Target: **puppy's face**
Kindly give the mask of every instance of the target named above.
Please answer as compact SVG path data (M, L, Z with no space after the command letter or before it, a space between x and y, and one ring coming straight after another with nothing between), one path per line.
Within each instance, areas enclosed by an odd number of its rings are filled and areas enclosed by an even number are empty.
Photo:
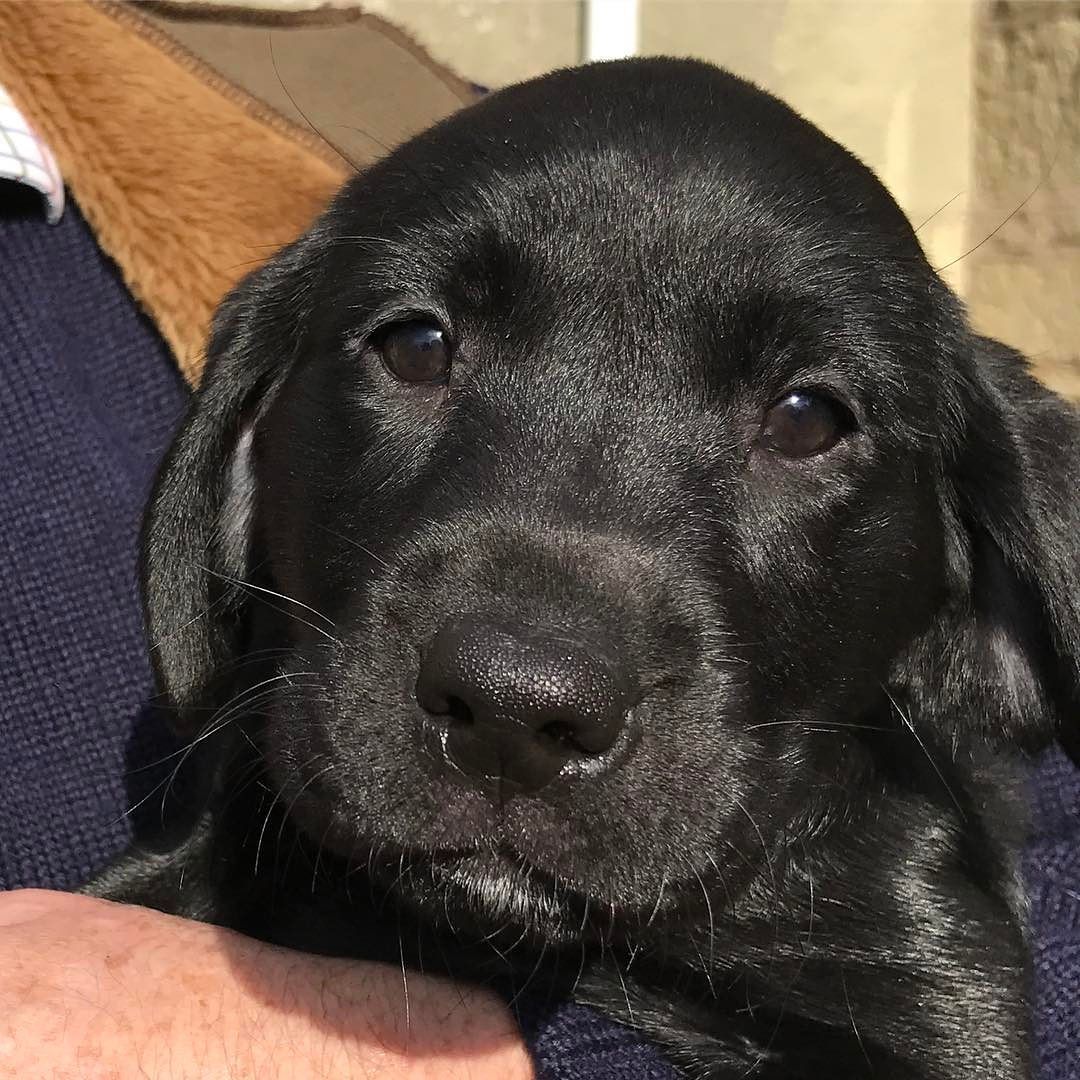
M436 129L349 184L322 221L226 309L196 429L219 401L227 456L217 463L213 581L246 581L247 588L215 595L231 612L208 656L280 649L259 699L260 737L274 780L305 832L345 858L389 867L396 888L418 903L471 911L479 926L512 923L556 939L588 932L590 907L645 921L709 877L745 888L782 837L815 831L851 791L860 729L906 725L902 709L924 686L912 656L971 595L975 547L947 473L965 438L962 369L968 332L901 215L867 170L775 101L708 67L660 61L567 72L499 95ZM1037 664L1006 648L1004 663L1041 693Z

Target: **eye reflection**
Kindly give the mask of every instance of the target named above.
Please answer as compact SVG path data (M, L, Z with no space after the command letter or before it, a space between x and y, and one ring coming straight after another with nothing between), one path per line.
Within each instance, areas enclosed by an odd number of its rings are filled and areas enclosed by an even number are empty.
M451 362L451 352L445 331L437 323L415 320L394 325L385 333L379 345L379 351L388 370L399 379L408 383L445 383L449 377Z
M844 406L826 394L807 390L794 390L787 393L770 408L765 416L758 442L762 448L792 459L805 458L821 454L830 449L854 427L853 419Z

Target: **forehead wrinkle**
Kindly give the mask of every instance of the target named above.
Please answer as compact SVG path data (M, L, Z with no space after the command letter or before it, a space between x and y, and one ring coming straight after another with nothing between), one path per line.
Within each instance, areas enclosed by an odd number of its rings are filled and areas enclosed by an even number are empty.
M891 311L902 321L919 267L918 255L903 266L858 249L859 237L841 236L825 218L806 225L803 205L754 204L744 185L731 185L695 166L675 174L643 201L635 184L620 186L617 174L583 176L581 159L551 153L520 174L493 176L466 197L424 208L408 221L399 213L387 236L354 234L365 255L361 278L374 294L445 301L451 316L464 313L468 327L501 338L503 360L515 363L536 348L545 352L537 361L577 360L593 371L693 383L703 362L715 373L718 356L737 369L781 382L784 370L839 373L868 394L873 378L886 396L896 387L896 357L880 320ZM754 292L772 293L767 307L784 309L784 294L820 307L812 317L792 318L790 332L774 313L771 327L754 326L743 305ZM807 361L774 346L811 332L816 355ZM651 364L638 362L651 351Z

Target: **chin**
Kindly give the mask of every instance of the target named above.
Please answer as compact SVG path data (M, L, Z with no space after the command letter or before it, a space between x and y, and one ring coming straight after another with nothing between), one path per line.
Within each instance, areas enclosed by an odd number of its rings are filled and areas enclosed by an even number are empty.
M419 879L428 883L417 889L407 888L398 894L407 905L416 907L429 917L433 914L450 923L459 934L478 935L493 944L508 947L528 947L538 945L555 948L576 943L589 935L588 900L555 878L550 877L511 853L487 850L458 855L422 857L417 868Z

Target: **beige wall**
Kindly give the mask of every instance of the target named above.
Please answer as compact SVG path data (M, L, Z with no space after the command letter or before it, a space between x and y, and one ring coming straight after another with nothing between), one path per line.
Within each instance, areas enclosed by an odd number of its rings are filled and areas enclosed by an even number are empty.
M974 317L987 331L1023 349L1032 358L1041 377L1061 391L1080 399L1080 2L1000 1L982 8L976 41L973 168L976 196L969 232L970 246L983 242L969 259L967 298Z
M580 0L364 0L362 7L411 30L429 50L460 73L485 86L498 87L579 62L581 53L582 19Z
M916 225L926 222L919 235L935 265L943 265L961 253L966 237L966 195L971 186L973 3L956 0L735 0L728 2L647 0L642 9L642 52L698 55L747 77L779 95L874 168ZM962 288L965 269L961 262L947 276Z

